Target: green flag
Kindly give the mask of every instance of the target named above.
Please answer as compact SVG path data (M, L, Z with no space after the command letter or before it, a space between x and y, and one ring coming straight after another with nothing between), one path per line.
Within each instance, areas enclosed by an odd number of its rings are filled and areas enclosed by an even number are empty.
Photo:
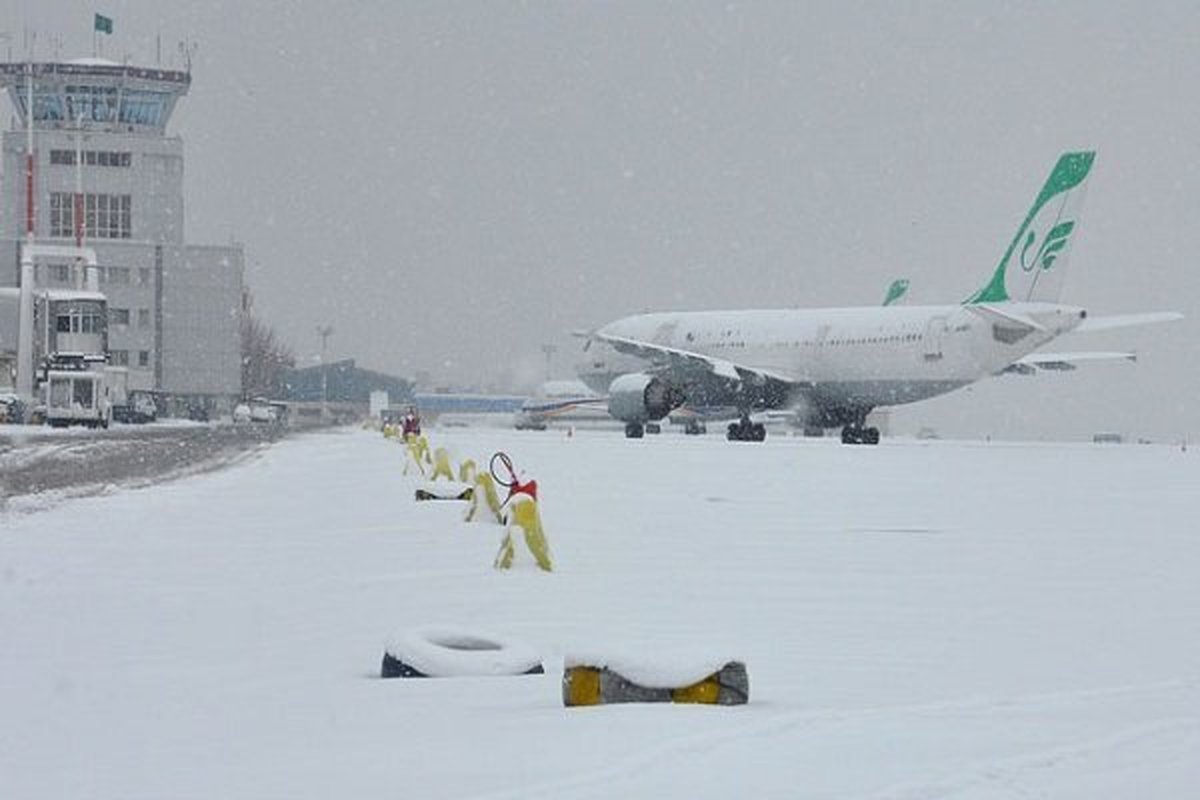
M105 33L111 35L113 31L113 23L112 19L97 13L94 16L94 31Z

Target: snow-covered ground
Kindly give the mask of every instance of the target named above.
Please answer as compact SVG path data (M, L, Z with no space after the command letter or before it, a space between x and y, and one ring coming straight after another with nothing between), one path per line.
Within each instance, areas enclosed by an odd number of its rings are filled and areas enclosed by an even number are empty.
M435 430L432 443L480 460L500 448L537 481L557 572L491 570L499 529L461 523L458 503L415 503L398 444L359 430L289 439L229 469L140 490L74 501L43 513L0 518L0 797L15 798L646 797L1055 797L1186 797L1200 790L1200 550L1196 509L1200 456L1177 447L888 442L874 449L777 436L763 445L669 435L628 442L617 433ZM562 656L580 651L610 653L652 664L728 653L746 661L751 681L751 704L731 708L655 705L563 709L560 688ZM379 680L383 647L405 629L446 623L521 639L547 654L545 677Z

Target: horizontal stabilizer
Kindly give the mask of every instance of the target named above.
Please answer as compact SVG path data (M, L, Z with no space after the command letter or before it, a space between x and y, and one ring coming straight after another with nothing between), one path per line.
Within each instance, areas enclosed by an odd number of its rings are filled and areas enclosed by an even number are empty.
M1141 325L1154 324L1179 320L1183 318L1183 314L1178 312L1148 312L1144 313L1129 314L1087 318L1076 328L1074 332L1094 332Z
M982 304L968 306L969 310L986 317L990 317L993 322L998 322L1009 325L1014 325L1032 331L1045 332L1045 327L1029 316L1002 305Z
M1011 364L1001 372L1005 373L1030 375L1037 370L1068 371L1076 369L1078 364L1091 361L1136 361L1136 354L1132 352L1089 352L1047 353L1035 353L1024 357Z

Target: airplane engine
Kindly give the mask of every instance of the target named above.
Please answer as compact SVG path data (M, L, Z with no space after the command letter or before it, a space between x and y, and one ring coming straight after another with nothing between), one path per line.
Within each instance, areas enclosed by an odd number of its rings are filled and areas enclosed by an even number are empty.
M615 418L628 423L640 423L662 419L684 402L685 397L681 390L658 377L640 373L628 373L620 376L613 380L609 388L608 412Z

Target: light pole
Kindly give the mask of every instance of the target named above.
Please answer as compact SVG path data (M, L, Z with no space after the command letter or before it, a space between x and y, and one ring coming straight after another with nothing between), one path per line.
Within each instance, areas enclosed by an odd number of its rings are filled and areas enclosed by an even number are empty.
M316 328L317 335L321 338L321 374L322 396L321 416L323 422L328 420L327 366L326 361L327 342L334 332L334 328L330 325L321 325Z

